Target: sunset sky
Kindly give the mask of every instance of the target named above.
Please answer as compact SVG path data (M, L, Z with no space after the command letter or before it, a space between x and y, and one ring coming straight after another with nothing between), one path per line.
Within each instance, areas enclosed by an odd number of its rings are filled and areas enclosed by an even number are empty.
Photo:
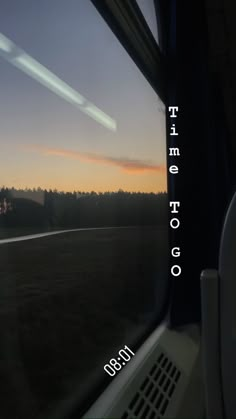
M164 106L141 73L105 23L89 0L0 0L1 9L0 20L0 148L0 186L23 188L41 187L69 191L75 190L104 192L117 190L151 192L167 191L165 128L165 110Z

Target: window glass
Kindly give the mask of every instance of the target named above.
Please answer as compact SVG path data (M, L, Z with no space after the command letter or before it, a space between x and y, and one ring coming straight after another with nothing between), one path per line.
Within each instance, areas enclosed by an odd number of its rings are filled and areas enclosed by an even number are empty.
M0 352L0 381L1 393L0 416L4 418L33 418L40 414L45 417L73 393L78 393L78 403L85 389L91 390L109 376L103 367L126 344L132 349L148 328L153 327L163 306L167 285L168 261L167 216L168 212L165 128L165 107L90 1L40 0L1 0L0 28L0 132L0 250L0 319L1 329Z
M136 0L137 3L139 7L142 12L145 19L156 41L159 43L158 32L157 21L156 17L156 13L155 9L154 0Z

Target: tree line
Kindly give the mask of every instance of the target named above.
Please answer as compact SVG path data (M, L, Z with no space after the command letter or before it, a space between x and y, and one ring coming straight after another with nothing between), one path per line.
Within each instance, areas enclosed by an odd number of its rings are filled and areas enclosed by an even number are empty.
M59 192L56 190L44 190L40 188L28 189L2 188L0 191L0 202L7 202L10 210L0 214L0 227L4 228L17 227L37 227L50 229L63 228L97 227L110 226L159 225L166 225L168 221L168 206L167 193L158 193L126 192L120 189L115 192L111 192L97 193L93 191L89 192L76 191L72 192Z

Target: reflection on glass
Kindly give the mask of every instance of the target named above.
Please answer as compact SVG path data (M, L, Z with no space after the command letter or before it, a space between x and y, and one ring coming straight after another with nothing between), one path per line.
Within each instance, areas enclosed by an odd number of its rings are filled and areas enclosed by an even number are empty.
M95 106L89 102L67 84L46 68L18 47L10 40L0 33L0 55L12 64L40 83L65 100L78 107L83 112L87 114L106 127L112 130L116 130L116 125L115 121Z
M165 299L168 268L167 216L168 212L165 130L165 107L91 3L87 1L41 0L3 0L1 4L0 71L0 148L0 264L1 270L0 293L0 323L1 329L0 352L0 379L1 395L0 416L5 419L47 417L54 411L60 412L68 406L65 401L74 395L77 406L108 377L103 366L126 345L134 352L134 345L150 329L154 327Z

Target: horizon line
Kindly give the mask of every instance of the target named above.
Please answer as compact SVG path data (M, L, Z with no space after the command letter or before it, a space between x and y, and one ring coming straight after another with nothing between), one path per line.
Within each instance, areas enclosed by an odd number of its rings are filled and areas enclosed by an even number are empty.
M130 191L120 188L116 190L98 191L96 191L92 189L90 191L78 190L59 190L55 188L54 189L50 188L35 187L31 188L27 187L21 188L17 188L13 186L6 186L4 185L0 187L0 192L2 192L2 190L14 190L18 192L32 192L36 193L43 192L51 192L60 194L60 193L64 194L68 193L75 194L73 193L80 194L90 194L95 193L95 194L116 193L120 192L127 193L140 193L153 194L166 193L169 191L165 190L161 190L157 192L151 191L153 192L135 191Z

